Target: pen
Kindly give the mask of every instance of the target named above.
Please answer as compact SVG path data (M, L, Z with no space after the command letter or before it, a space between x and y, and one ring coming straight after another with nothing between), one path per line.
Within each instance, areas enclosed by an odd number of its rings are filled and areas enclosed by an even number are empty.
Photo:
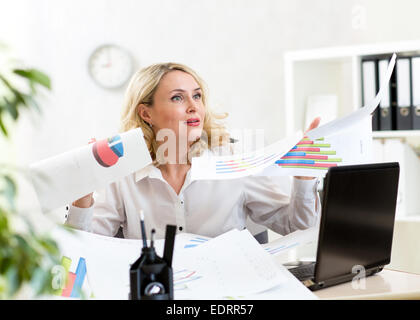
M144 219L144 215L143 210L140 210L140 217L141 221L140 219L141 228L143 243L143 247L146 248L147 246L146 234L145 229Z
M151 232L151 248L153 248L154 244L154 239L155 229L152 229Z

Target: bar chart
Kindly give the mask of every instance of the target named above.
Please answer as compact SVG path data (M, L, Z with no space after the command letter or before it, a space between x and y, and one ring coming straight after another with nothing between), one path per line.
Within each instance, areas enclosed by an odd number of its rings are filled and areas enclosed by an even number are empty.
M343 159L339 157L336 157L337 152L331 149L331 144L324 141L324 138L320 138L315 140L311 140L307 138L304 138L278 161L274 162L279 166L285 168L302 168L311 169L328 170L329 167L337 166Z
M75 272L70 271L72 265L72 261L69 257L63 256L61 260L61 266L63 267L64 275L63 287L55 291L55 295L66 297L78 298L82 298L82 288L85 281L86 275L86 262L85 258L81 257L78 259L77 266Z
M188 241L184 246L184 248L190 248L195 247L199 245L208 241L210 239L208 239L201 237L195 237L193 238L188 240Z

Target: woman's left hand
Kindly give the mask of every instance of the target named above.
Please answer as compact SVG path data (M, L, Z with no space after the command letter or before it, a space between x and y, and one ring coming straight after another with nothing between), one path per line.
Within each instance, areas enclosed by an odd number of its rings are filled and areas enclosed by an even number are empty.
M311 123L308 129L304 132L304 136L306 136L307 132L318 127L321 119L320 117L316 117ZM306 180L310 180L315 179L315 177L297 176L294 177L297 179Z

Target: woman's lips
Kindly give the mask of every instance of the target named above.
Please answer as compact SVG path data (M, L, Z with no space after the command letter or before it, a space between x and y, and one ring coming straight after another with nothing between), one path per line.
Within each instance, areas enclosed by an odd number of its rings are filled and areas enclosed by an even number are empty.
M190 119L186 121L186 124L189 126L199 126L200 124L200 120L198 119Z

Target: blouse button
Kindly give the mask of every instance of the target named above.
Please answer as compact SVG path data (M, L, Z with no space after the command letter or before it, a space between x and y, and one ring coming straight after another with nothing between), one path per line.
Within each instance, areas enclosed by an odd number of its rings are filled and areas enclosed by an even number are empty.
M183 227L181 225L179 228L179 231L182 231L183 229Z

